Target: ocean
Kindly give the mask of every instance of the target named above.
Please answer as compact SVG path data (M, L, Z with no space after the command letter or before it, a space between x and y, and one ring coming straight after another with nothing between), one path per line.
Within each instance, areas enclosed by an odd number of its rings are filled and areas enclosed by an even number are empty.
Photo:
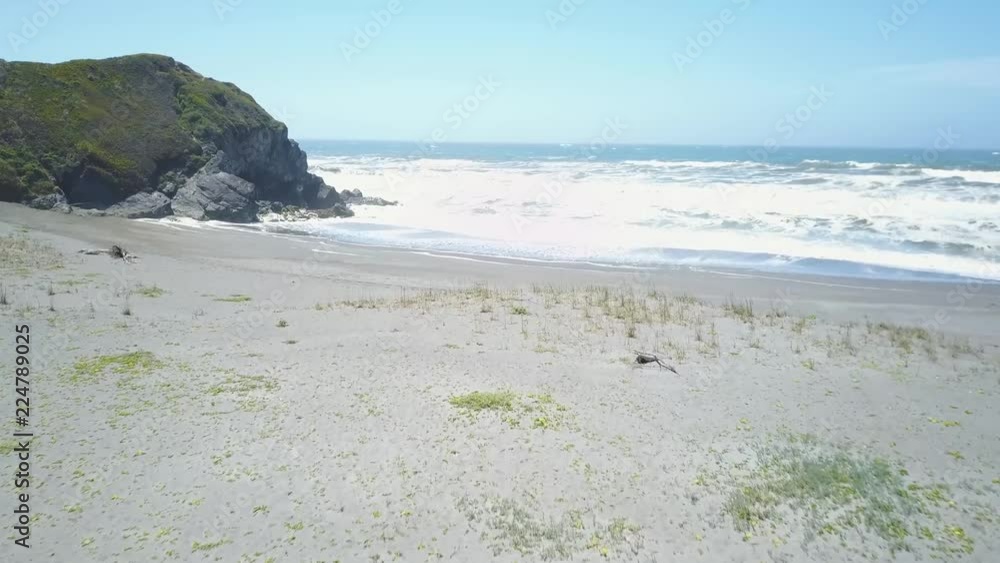
M267 231L302 233L345 242L457 255L596 264L610 267L728 269L870 278L938 281L965 278L1000 280L1000 153L949 149L782 148L771 153L758 147L617 145L449 144L355 141L304 141L311 170L339 190L359 188L367 195L400 201L398 207L355 206L355 218L265 224Z

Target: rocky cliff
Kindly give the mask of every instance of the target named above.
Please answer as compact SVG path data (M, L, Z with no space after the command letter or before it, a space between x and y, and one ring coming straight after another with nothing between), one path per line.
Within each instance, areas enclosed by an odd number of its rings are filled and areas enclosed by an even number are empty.
M344 216L352 214L336 191L307 171L306 154L288 137L286 126L272 118L251 97L232 84L209 79L167 56L136 55L102 60L79 60L56 64L0 61L0 200L18 202L44 208L81 209L130 217L157 217L173 214L202 219L253 222L259 212L287 205L324 210L325 215Z

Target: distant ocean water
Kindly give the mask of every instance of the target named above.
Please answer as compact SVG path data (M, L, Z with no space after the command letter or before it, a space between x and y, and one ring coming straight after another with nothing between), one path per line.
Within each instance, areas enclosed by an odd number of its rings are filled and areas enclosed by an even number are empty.
M367 194L400 201L399 207L357 206L355 219L266 224L266 230L301 232L346 242L474 255L634 266L734 267L769 272L806 273L871 278L935 280L963 277L1000 280L1000 155L993 151L818 148L784 148L765 157L754 147L533 145L499 144L445 144L433 146L391 142L305 141L311 170L339 189L358 188Z

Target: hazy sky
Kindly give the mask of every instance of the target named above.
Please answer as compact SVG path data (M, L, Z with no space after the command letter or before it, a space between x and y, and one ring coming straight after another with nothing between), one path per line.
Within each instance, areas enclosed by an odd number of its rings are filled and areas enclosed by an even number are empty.
M148 52L170 55L208 76L237 83L302 138L419 140L441 128L447 141L581 142L600 135L608 119L624 124L620 142L760 145L773 138L779 145L929 146L949 127L959 147L1000 148L1000 32L1000 3L993 0L501 0L176 0L157 2L114 0L5 0L0 7L0 58L50 62Z

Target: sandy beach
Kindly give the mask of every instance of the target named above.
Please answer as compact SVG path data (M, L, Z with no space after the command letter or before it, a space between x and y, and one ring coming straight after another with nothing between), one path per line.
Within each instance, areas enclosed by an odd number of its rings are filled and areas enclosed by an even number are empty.
M31 337L31 533L28 553L14 545L14 377L0 388L8 432L0 441L6 538L0 561L342 561L705 561L993 561L1000 550L1000 286L976 282L918 283L752 274L746 271L638 270L492 260L345 245L314 239L109 218L85 218L0 203L1 316L5 333L0 362L11 373L15 326L29 325ZM78 252L120 244L139 257L131 263ZM678 372L634 363L636 351L655 352Z

